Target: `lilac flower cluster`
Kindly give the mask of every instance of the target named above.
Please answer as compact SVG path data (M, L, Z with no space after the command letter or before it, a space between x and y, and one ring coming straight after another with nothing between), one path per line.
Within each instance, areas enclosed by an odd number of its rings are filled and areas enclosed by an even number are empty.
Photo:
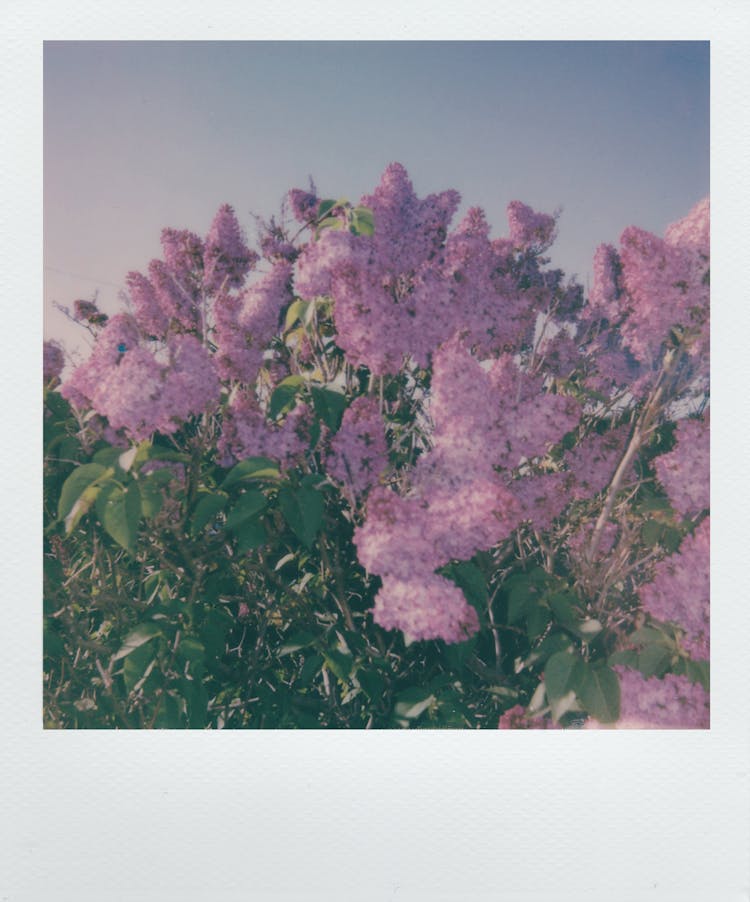
M673 508L684 516L695 516L708 507L710 502L709 461L709 438L710 416L708 412L702 419L684 419L679 421L676 431L676 444L673 450L656 458L654 462L657 477L666 490Z
M380 414L378 401L373 398L361 397L354 400L345 412L339 430L331 441L326 467L328 473L355 496L362 496L375 484L388 465L388 448L384 424Z
M289 412L281 424L269 423L253 392L248 389L237 393L225 409L222 432L217 445L220 465L227 467L245 458L260 456L278 459L283 468L290 468L300 463L309 444L309 433L312 419L310 409L304 404L299 404Z
M687 329L703 326L708 316L708 301L709 203L707 199L697 204L688 216L667 228L664 240L637 227L629 227L622 233L619 254L609 245L602 245L596 252L594 289L590 301L593 309L609 319L621 318L620 333L624 344L640 362L652 366L659 360L663 343L667 340L671 328L678 326ZM693 353L701 353L708 349L704 342L699 342Z
M210 408L219 401L220 385L209 354L197 339L190 335L173 335L167 342L168 363L160 363L152 351L143 344L137 324L131 315L119 314L111 319L101 334L90 358L76 369L61 389L63 396L80 408L90 408L107 418L111 430L123 430L134 439L141 440L157 431L168 434L174 433L185 420Z
M215 340L217 346L216 363L218 371L223 379L240 381L249 385L254 382L264 362L264 353L272 337L277 333L282 309L292 300L290 280L291 276L291 263L282 259L274 265L270 271L241 295L224 293L217 298L214 307L216 321Z
M541 251L547 248L554 240L555 221L554 217L544 214L536 213L529 207L518 201L512 201L508 208L508 215L510 227L510 238L514 246L519 249L534 247Z
M62 348L55 341L45 341L43 347L43 375L44 383L48 384L54 379L59 379L64 367L64 357Z
M521 705L516 705L505 711L501 716L498 725L498 729L561 729L561 726L550 717L538 716L530 716L525 708Z
M583 394L629 391L636 398L652 383L671 329L688 333L686 346L698 370L707 362L709 202L703 202L659 238L636 228L625 229L618 249L602 244L594 259L594 287L583 315L581 286L564 283L560 270L543 271L541 254L554 239L556 220L514 200L508 207L509 237L492 239L483 210L473 207L451 232L460 197L451 189L419 199L403 166L393 163L361 205L373 211L374 234L357 234L348 228L316 228L320 203L315 190L289 192L292 213L311 235L300 248L272 221L261 236L261 250L271 269L246 288L247 277L261 258L247 245L232 207L221 206L204 239L188 231L162 231L163 260L151 261L147 275L131 272L127 277L134 313L110 318L100 333L92 356L63 384L62 393L78 406L92 408L121 439L175 432L187 419L218 407L223 383L231 398L221 410L218 460L224 467L251 455L277 458L285 469L314 462L341 484L352 503L366 496L365 519L355 528L354 539L360 563L383 580L375 601L374 619L386 629L400 629L413 639L461 640L478 628L478 616L459 589L437 570L504 542L524 521L540 532L550 527L572 502L591 500L608 487L630 437L624 428L585 435ZM427 386L419 415L423 452L397 476L398 489L380 484L389 462L382 402L369 395L356 398L346 411L339 432L331 438L325 430L311 449L312 410L301 402L277 424L266 420L268 372L296 367L312 353L330 360L331 370L351 387L353 377L407 375ZM674 451L655 460L656 473L678 512L694 517L708 506L708 418L681 422ZM641 596L645 609L684 625L691 648L707 647L707 586L704 630L702 601L691 614L666 603L669 594L684 588L666 560ZM335 338L327 320L320 344L283 347L278 334L283 312L296 297L309 300L330 297ZM674 557L687 573L707 550L707 522L704 550L703 524ZM579 555L590 537L590 522L566 538L571 560ZM45 374L59 375L53 349L45 348ZM598 548L604 555L618 535L613 521ZM572 432L576 446L562 454L555 447Z
M621 688L621 707L620 718L614 726L619 729L707 729L710 725L709 695L700 684L691 682L687 677L668 673L662 680L656 677L646 679L639 672L620 666L616 666ZM601 726L595 719L586 722L586 728L597 729Z
M639 593L644 610L659 620L675 622L685 633L680 643L692 657L700 660L709 659L710 643L710 625L709 610L710 588L709 576L710 554L710 518L705 518L692 534L684 539L678 552L663 559L656 566L653 581L640 587Z

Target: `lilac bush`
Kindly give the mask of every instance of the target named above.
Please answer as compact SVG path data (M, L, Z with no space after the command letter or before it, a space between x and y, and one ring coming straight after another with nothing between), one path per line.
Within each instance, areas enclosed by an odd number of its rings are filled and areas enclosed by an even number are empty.
M288 196L294 220L262 223L255 252L230 206L221 206L205 238L173 227L162 231L163 258L127 276L131 309L110 318L79 311L97 337L94 352L55 389L63 368L60 347L44 345L50 439L47 446L49 599L48 712L57 725L176 726L479 726L566 727L592 721L623 726L702 727L708 726L708 435L709 207L706 199L659 238L633 226L595 253L590 297L543 256L555 238L558 220L514 200L508 207L508 235L493 239L483 210L474 207L454 226L460 196L451 189L419 199L403 166L393 163L358 205L295 188ZM82 562L87 557L97 599L81 624ZM90 676L79 685L64 665L72 657ZM75 685L79 696L66 710L56 700Z

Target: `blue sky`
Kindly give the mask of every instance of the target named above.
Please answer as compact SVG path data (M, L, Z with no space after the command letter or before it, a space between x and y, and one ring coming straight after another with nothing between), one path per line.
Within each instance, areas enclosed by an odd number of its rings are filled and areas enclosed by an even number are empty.
M517 198L546 213L563 208L551 262L586 281L595 248L600 241L616 242L624 226L636 224L658 233L709 192L709 43L701 42L266 42L47 42L44 49L44 205L45 335L76 346L81 337L51 305L98 293L104 309L113 312L126 273L159 255L159 233L167 225L205 233L219 204L231 202L251 239L256 231L252 214L271 216L290 187L304 187L312 175L321 193L356 199L373 188L389 161L404 163L420 195L452 187L461 191L464 206L483 205L496 235L504 234L506 203Z

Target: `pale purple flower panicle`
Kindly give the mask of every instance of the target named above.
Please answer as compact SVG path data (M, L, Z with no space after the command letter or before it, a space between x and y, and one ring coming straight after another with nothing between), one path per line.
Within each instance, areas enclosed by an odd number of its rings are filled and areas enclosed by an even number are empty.
M426 639L441 638L448 642L461 642L476 632L479 627L477 613L467 602L461 590L454 584L436 573L402 581L391 577L384 577L382 587L376 597L373 618L383 629L399 629L412 641Z
M234 289L241 288L247 275L259 259L257 254L248 248L233 209L230 205L224 204L217 213L205 240L204 263L204 288L209 294L226 289Z
M686 218L667 228L668 239L661 239L641 229L630 227L624 231L621 240L622 281L627 295L629 315L622 327L623 341L640 360L650 362L658 358L662 343L667 339L670 328L676 327L700 329L707 323L709 298L707 275L709 260L708 256L709 204L707 200L697 205ZM706 328L703 339L694 344L693 354L708 353Z
M621 710L619 720L611 726L617 729L708 729L710 725L709 695L700 684L691 682L687 677L669 674L662 679L655 677L646 679L640 672L616 665L621 687ZM586 728L595 729L603 727L595 719L586 722Z
M388 466L388 448L384 426L377 399L361 397L354 400L344 413L340 429L331 441L329 454L326 466L330 475L356 496L361 496L377 483L380 476Z
M247 457L261 456L277 459L283 468L290 468L301 461L308 446L312 418L310 409L304 404L299 404L289 412L281 424L272 424L268 422L253 393L248 390L237 394L225 411L221 435L217 444L221 466L229 466Z
M653 462L657 477L666 490L673 508L679 513L685 516L694 516L709 507L710 499L709 445L710 437L710 416L708 412L703 419L690 418L679 421L676 431L676 445L672 451L656 458Z
M507 212L510 229L510 237L515 247L523 250L531 248L542 252L554 241L555 220L552 216L535 212L529 207L519 201L513 201L508 205Z
M178 230L171 228L164 228L161 234L161 242L165 261L175 277L186 285L193 281L199 281L203 271L203 263L204 247L203 242L199 236L187 230Z
M658 620L676 623L684 632L682 646L696 659L708 659L710 648L709 610L710 596L709 572L710 566L710 521L708 517L698 526L693 535L684 539L677 553L663 559L656 565L653 581L640 587L639 593L644 609Z
M290 284L292 269L291 263L282 260L276 263L269 272L240 296L224 293L217 298L214 307L216 322L217 365L222 378L239 380L248 384L254 382L264 362L264 353L274 335L278 332L281 311L292 299Z
M53 379L57 380L61 375L64 365L64 357L62 348L55 341L45 341L43 347L43 380L46 385Z
M316 217L319 204L319 200L314 192L314 187L312 192L305 191L301 189L293 189L289 191L288 196L292 212L299 223L307 223L313 221Z
M180 282L167 264L159 260L153 260L149 265L149 278L159 305L168 320L172 320L182 328L187 330L200 329L202 320L198 295L196 291Z
M140 334L135 318L127 314L117 314L111 318L99 336L93 351L89 358L75 369L69 378L62 385L61 392L64 397L80 408L91 405L93 397L99 383L111 369L119 364L125 352L138 346Z
M169 324L169 318L162 308L157 297L153 285L145 276L138 272L129 272L126 277L126 282L133 305L136 321L145 334L160 338L165 337Z
M498 729L562 729L562 727L550 717L538 716L529 715L526 708L521 705L517 705L507 710L501 715L498 725Z
M135 440L142 440L157 431L169 434L175 432L184 421L209 409L219 398L220 386L208 353L194 337L186 335L173 336L168 343L169 363L160 363L152 351L141 343L141 334L133 317L120 313L111 319L101 334L89 359L78 367L62 387L62 394L79 407L89 407L108 420L110 429L124 431Z

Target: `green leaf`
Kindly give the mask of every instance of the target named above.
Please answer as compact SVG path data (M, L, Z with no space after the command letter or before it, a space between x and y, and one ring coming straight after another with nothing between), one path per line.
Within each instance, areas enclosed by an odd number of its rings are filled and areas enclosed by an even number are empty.
M396 717L411 720L416 719L435 702L436 698L429 690L417 687L412 687L397 694L394 711Z
M487 610L488 592L485 576L477 565L470 561L463 561L452 565L447 574L452 581L456 583L463 592L467 600L478 610L483 613Z
M191 459L189 454L183 452L179 452L157 445L149 445L145 446L139 446L135 462L140 463L146 460L153 460L188 463Z
M105 529L114 540L124 548L132 553L135 546L141 514L141 503L139 489L137 483L131 481L125 489L115 483L110 483L103 487L96 500L97 514Z
M146 641L126 657L123 668L123 678L128 692L132 691L142 679L155 656L155 648L153 643L149 640Z
M641 645L655 644L660 644L664 645L668 640L666 636L658 629L646 626L636 630L628 636L628 640L634 644Z
M88 463L76 468L66 479L62 488L58 505L58 519L64 520L71 511L75 503L89 486L101 480L114 474L114 470L98 463Z
M288 307L285 318L285 326L284 331L288 332L298 320L304 323L304 319L309 307L309 302L301 299L296 299Z
M304 631L300 631L288 638L281 646L277 654L281 657L300 650L313 644L316 638L313 634Z
M227 514L226 525L228 530L235 531L242 524L254 517L266 507L267 503L266 497L259 489L251 488L241 494Z
M577 694L585 675L585 663L579 655L563 651L553 654L546 663L544 669L545 686L548 698L551 702L562 698L571 692Z
M325 199L320 202L318 207L317 216L318 219L325 216L328 212L336 206L337 201L333 199Z
M113 662L127 656L136 649L143 645L151 639L162 634L162 630L158 624L152 621L147 621L137 626L127 635L122 646L113 656Z
M329 428L334 433L339 429L344 411L347 405L346 396L338 392L313 386L312 391L313 406L317 415Z
M616 651L608 656L607 662L610 666L621 665L626 666L632 669L638 669L638 651L631 649Z
M280 478L278 462L266 457L249 457L236 465L232 468L222 484L222 488L226 489L243 480L276 480Z
M351 657L335 649L329 649L324 655L325 663L331 672L342 682L347 682L353 667L353 661Z
M336 217L327 217L318 223L318 232L324 229L329 229L336 230L341 229L342 225L342 221Z
M318 490L309 485L301 485L296 491L288 486L283 486L279 492L279 505L285 520L294 533L306 547L311 548L314 540L323 523L325 505L323 497Z
M540 568L535 568L527 573L519 573L512 576L506 581L505 588L508 599L508 624L514 624L539 604L539 600L549 578L547 574Z
M139 485L141 496L142 515L148 518L153 518L159 513L163 505L164 499L162 492L162 487L171 481L172 476L167 470L159 470L143 478L139 478Z
M272 394L270 399L268 411L269 416L272 420L276 420L282 413L286 413L294 407L297 396L305 385L305 381L303 377L298 375L291 375L282 380L275 389Z
M202 642L192 637L189 636L181 638L177 650L177 655L183 659L192 662L202 663L205 657L206 650Z
M669 666L672 656L672 652L664 646L656 644L647 645L638 655L637 662L637 669L647 678L655 675L662 676Z
M373 234L375 229L374 219L372 211L365 207L355 207L352 213L352 227L357 234L369 236Z
M557 621L564 625L570 624L576 620L576 615L574 610L574 606L578 599L574 594L568 591L563 591L552 594L548 599L548 603Z
M321 670L324 664L323 656L317 652L306 659L301 669L299 679L300 683L304 686L312 682L312 681Z
M228 500L228 495L223 492L205 493L200 495L191 519L191 533L192 537L196 537L210 521L212 521L224 508Z
M75 529L82 518L90 509L97 499L102 487L96 484L93 484L85 489L84 491L74 504L71 510L65 519L65 525L66 533L69 534Z
M250 519L245 521L236 528L234 532L238 554L245 554L250 551L265 545L268 541L268 535L265 527L263 523L257 520Z
M620 686L616 673L607 666L585 664L585 672L577 694L581 702L589 714L602 723L611 723L617 721L620 715Z
M532 640L536 639L544 633L552 618L551 613L544 603L537 603L536 605L529 608L526 614L527 636Z

